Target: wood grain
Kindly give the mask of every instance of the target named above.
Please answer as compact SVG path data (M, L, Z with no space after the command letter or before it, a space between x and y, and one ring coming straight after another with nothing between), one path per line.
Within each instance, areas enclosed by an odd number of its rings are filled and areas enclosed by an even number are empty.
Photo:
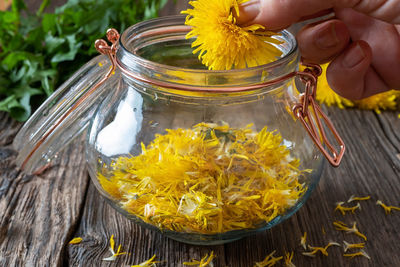
M50 266L59 265L63 261L66 244L71 238L75 231L82 211L89 180L85 168L81 141L70 146L60 154L61 160L59 165L48 170L40 176L30 176L23 174L16 168L14 161L17 153L11 147L12 138L19 127L18 123L13 123L5 114L1 112L0 121L2 127L0 131L1 140L9 140L9 142L2 142L0 149L0 208L1 212L0 221L0 266Z

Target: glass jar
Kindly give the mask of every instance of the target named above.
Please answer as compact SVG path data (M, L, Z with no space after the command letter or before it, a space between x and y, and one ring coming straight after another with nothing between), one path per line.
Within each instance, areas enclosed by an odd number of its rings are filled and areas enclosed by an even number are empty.
M207 71L192 52L191 39L184 38L190 28L184 25L184 16L173 16L146 21L130 27L120 37L115 30L109 32L109 39L114 44L110 47L103 41L96 42L97 49L109 57L99 56L84 66L45 102L21 130L13 143L20 152L17 162L27 172L38 173L49 167L59 151L87 128L86 155L89 174L96 188L115 209L140 225L160 231L168 237L187 243L200 244L221 244L270 228L291 216L303 205L319 181L324 161L319 149L327 155L324 145L334 151L325 134L320 120L321 116L338 140L341 149L340 153L333 152L335 157L343 155L344 147L330 123L313 101L313 75L305 75L298 79L299 55L294 37L285 30L273 37L282 41L277 47L283 55L271 64L251 68L225 71ZM312 105L313 113L302 108Z

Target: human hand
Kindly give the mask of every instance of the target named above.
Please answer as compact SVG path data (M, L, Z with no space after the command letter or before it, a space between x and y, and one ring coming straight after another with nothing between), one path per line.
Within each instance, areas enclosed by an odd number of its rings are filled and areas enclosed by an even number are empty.
M392 89L400 89L400 0L256 0L252 0L241 5L239 11L238 23L243 25L254 24L260 24L271 30L279 30L287 27L294 23L334 11L335 18L307 25L297 34L297 38L299 49L304 60L315 63L324 63L332 60L327 70L327 80L331 87L339 94L349 99L355 100L363 98Z

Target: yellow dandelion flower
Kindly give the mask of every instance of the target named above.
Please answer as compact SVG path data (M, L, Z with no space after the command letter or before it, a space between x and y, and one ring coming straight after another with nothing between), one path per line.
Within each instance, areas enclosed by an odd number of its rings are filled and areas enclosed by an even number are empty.
M192 44L194 54L198 53L199 60L211 70L228 70L234 68L243 68L261 65L274 61L283 53L273 45L281 42L272 37L275 33L266 31L262 25L255 24L245 27L241 27L237 24L234 12L239 16L239 4L249 1L247 0L198 0L188 2L193 8L181 12L187 15L185 24L192 27L191 31L187 34L186 38L197 38Z
M349 227L344 223L340 221L336 221L332 223L335 226L336 230L340 231L344 231L347 233L353 233L364 239L366 242L367 240L367 238L364 234L360 233L356 226L356 222L353 222L353 226L351 228Z
M353 195L346 201L349 203L353 201L361 201L368 200L372 197L369 196L363 197L358 197Z
M294 252L287 252L285 255L285 260L284 258L285 264L284 262L285 266L286 267L296 267L292 261L293 260Z
M266 256L264 260L260 262L256 262L254 265L254 267L269 267L273 266L278 262L283 259L283 256L277 257L272 256L274 255L276 251L273 251L273 252Z
M80 237L75 237L77 238L73 238L69 243L70 244L77 244L81 243L83 239Z
M159 263L159 261L154 261L154 260L156 256L155 253L151 258L143 262L136 265L132 265L131 267L156 267L156 263Z
M316 255L317 254L313 253L313 251L311 252L302 252L302 255L310 257L316 257Z
M347 252L348 249L359 248L363 248L365 247L365 243L360 243L352 244L345 241L343 241L344 245L344 252Z
M321 252L323 255L328 256L328 254L327 249L332 246L339 246L341 245L336 242L330 242L324 247L318 247L308 246L311 251L309 252L304 252L303 255L307 256L311 256L315 255L319 252Z
M400 211L400 207L392 206L388 206L385 204L380 200L379 199L376 203L376 204L381 206L385 211L386 214L390 214L392 210L396 210Z
M317 89L316 94L316 99L322 104L327 104L325 105L330 106L334 105L337 106L342 109L346 107L350 107L354 106L353 102L347 99L340 96L332 90L327 81L326 75L326 71L328 66L328 63L326 64L321 65L323 71L321 75L318 79Z
M98 177L100 185L101 185L103 189L107 192L113 197L117 199L121 198L122 197L120 193L119 188L118 181L112 178L107 179L106 177L99 173Z
M305 250L307 249L306 240L307 236L307 232L304 232L303 236L301 237L300 244L304 249Z
M112 235L110 239L110 246L109 251L113 254L109 257L101 259L104 261L113 261L115 260L117 256L127 254L127 252L121 252L121 245L118 246L117 252L116 253L114 249L115 247L114 235Z
M353 253L343 254L343 256L353 258L357 256L361 256L365 257L369 259L371 259L369 255L363 250L358 251L360 252Z
M194 266L203 267L210 266L212 264L212 260L213 260L215 256L213 251L211 251L210 255L206 254L201 260L197 260L193 259L192 260L191 262L185 262L182 264L189 266Z
M355 101L356 106L361 109L373 110L378 114L380 114L382 110L396 110L397 106L397 100L400 96L400 91L395 90L392 90L385 92L371 96L367 98L357 101Z
M361 207L360 203L356 203L358 204L352 207L347 207L341 206L345 203L343 202L338 202L336 207L334 211L339 211L343 214L341 215L345 215L347 211L351 211L354 215L355 211L355 210L360 209L361 211Z

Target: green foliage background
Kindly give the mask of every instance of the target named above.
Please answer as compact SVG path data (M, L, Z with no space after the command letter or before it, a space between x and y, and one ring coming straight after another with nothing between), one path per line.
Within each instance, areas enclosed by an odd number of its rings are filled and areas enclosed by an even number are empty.
M56 9L54 13L44 13L45 8L50 4L50 0L43 0L39 10L33 13L28 11L23 0L13 0L11 11L0 11L0 111L7 111L15 120L24 121L28 119L32 112L36 108L63 82L82 65L99 52L94 49L94 40L105 37L106 30L111 27L115 28L121 32L126 28L140 21L156 17L160 9L166 4L167 0L70 0L63 6Z

